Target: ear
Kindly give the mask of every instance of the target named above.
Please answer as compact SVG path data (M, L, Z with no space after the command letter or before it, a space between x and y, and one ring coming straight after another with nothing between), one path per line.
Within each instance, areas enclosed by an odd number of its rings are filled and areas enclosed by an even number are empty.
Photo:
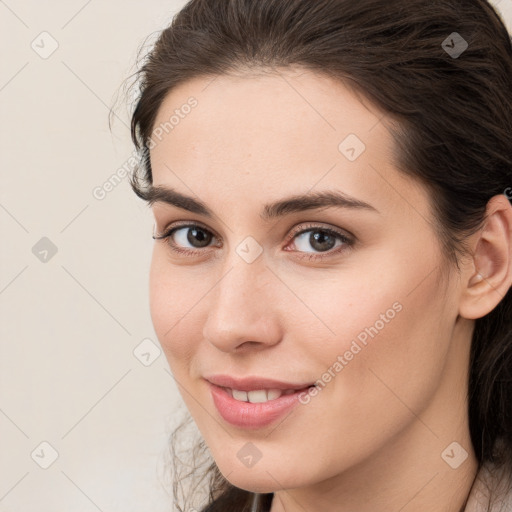
M461 297L459 309L460 316L467 319L478 319L492 311L504 297L512 284L512 206L508 199L505 195L496 195L488 202L486 210L486 219L482 228L473 235L472 248L472 256L463 274Z

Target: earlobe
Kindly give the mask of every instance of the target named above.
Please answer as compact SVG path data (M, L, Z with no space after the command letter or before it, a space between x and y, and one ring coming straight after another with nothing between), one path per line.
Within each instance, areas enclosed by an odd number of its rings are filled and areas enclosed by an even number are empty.
M508 199L505 195L497 195L488 202L484 226L474 236L474 244L471 260L464 274L465 283L462 292L459 312L460 316L469 319L478 319L491 312L504 297L512 284L512 206Z

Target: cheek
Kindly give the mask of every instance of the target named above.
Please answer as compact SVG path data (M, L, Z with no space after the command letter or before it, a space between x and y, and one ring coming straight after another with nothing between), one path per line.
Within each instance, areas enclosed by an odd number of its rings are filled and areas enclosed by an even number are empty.
M332 273L327 279L305 279L294 290L317 316L318 320L308 313L309 325L305 321L295 333L310 362L314 361L318 379L326 370L345 377L331 380L342 381L328 387L336 388L342 386L358 395L374 392L377 387L393 384L413 394L415 386L430 385L440 374L449 345L452 329L456 316L455 294L439 279L439 266L435 266L440 256L433 249L430 254L415 254L398 263L396 256L380 253L378 260L373 256L363 261L359 260L348 270ZM384 383L378 380L381 375Z
M323 337L321 353L311 347L309 357L317 362L316 366L325 368L319 376L321 388L319 394L326 398L317 401L318 413L326 402L339 404L330 410L336 422L350 431L355 428L363 438L374 435L376 426L383 431L392 431L411 418L410 410L418 411L423 410L439 385L449 349L456 309L449 301L451 293L437 281L436 272L424 280L426 272L420 266L407 268L402 274L383 276L379 283L359 282L358 286L345 281L344 294L338 294L339 300L333 300L323 311L323 317L336 333L332 338ZM415 290L413 283L423 282Z
M201 339L202 326L197 320L194 308L202 294L197 284L202 281L194 281L189 271L185 271L167 261L165 250L155 245L152 257L149 280L149 298L151 318L156 334L173 371L175 370L175 363L190 360L195 349L194 344Z

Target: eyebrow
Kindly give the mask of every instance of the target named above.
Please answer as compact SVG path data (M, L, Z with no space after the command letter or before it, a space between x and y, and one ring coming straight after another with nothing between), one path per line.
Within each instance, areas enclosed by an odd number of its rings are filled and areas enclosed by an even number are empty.
M260 215L265 222L274 219L293 213L314 209L322 209L332 207L367 210L379 213L378 210L369 204L339 191L329 190L291 196L272 203L265 204ZM202 215L208 218L213 218L214 214L202 201L181 193L171 188L151 185L144 193L144 198L150 206L156 203L164 203L194 213Z

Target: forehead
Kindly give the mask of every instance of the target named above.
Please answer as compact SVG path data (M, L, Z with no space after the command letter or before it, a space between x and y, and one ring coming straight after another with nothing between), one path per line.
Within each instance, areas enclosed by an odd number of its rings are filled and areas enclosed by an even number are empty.
M323 140L337 151L339 142L351 133L373 146L377 145L382 149L391 142L381 120L383 114L368 102L362 103L358 97L339 81L311 71L292 68L269 72L196 78L182 84L168 94L158 111L154 128L165 127L174 113L180 114L190 97L197 99L197 106L178 118L175 114L172 130L162 134L164 138L174 139L176 147L193 133L195 140L203 151L219 152L219 142L239 142L239 147L235 155L245 154L252 149L260 149L263 144L274 154L286 152L304 156L318 146L319 140Z
M357 95L338 80L306 70L288 68L277 71L237 76L227 75L197 78L184 83L169 93L158 110L153 133L159 130L150 153L154 184L172 186L183 191L184 182L197 195L208 198L215 187L216 193L232 194L235 189L241 198L250 197L257 191L269 198L278 197L280 192L302 193L315 187L325 188L331 186L367 201L376 200L384 207L385 197L380 197L384 189L389 189L387 199L396 205L397 193L393 188L418 188L417 184L394 169L393 155L394 143L388 128L392 121L365 98Z

